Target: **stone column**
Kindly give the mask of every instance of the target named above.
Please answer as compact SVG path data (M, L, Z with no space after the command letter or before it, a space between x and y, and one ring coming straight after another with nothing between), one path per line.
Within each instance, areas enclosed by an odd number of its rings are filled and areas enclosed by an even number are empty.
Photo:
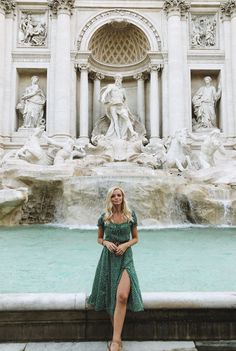
M186 96L184 94L185 73L183 69L184 63L183 56L184 48L182 35L181 16L187 12L190 6L185 0L165 0L163 9L167 13L168 29L168 90L169 112L169 124L170 128L169 132L172 136L176 130L180 129L185 127L185 118L184 114L185 108L184 108Z
M55 136L61 137L70 136L70 106L71 98L70 100L71 80L71 70L70 47L71 38L70 37L70 21L71 11L75 0L52 0L50 4L53 13L57 15L56 45L55 68L55 88L54 97L55 101L54 110L54 123L53 127Z
M231 0L228 2L234 6L231 6L232 11L231 18L231 47L232 77L232 83L233 89L232 93L233 99L232 97L233 103L233 114L230 118L230 123L232 127L233 131L232 129L230 135L236 135L236 5L235 1Z
M224 136L229 136L233 135L234 131L234 118L231 117L234 115L233 97L233 93L232 70L232 50L231 43L232 39L231 26L231 17L232 11L231 0L221 4L221 18L223 23L224 37L225 59L225 83L226 81L225 88L225 96L226 114L221 122L221 126L223 130Z
M15 115L15 102L12 97L12 57L13 35L14 17L13 10L7 14L5 21L6 30L7 36L6 35L5 54L5 74L4 97L4 101L5 105L3 119L4 117L3 133L5 137L9 141L12 134L15 130L15 122L16 124Z
M101 113L100 90L101 92L101 80L104 79L104 75L98 72L92 72L90 76L93 81L93 126L94 126L98 118L100 117Z
M87 143L89 139L88 136L88 75L89 65L86 63L82 63L84 64L79 64L80 72L81 72L80 77L80 116L79 114L80 122L80 127L79 138L86 143Z
M150 142L154 141L160 138L160 101L159 90L158 73L160 69L160 65L155 64L151 64L149 68L150 68Z
M15 6L14 1L8 0L0 0L0 41L1 45L0 54L0 116L0 135L2 135L5 129L5 126L7 122L5 120L6 117L4 113L5 109L4 97L5 85L5 61L6 57L5 44L7 41L5 37L7 34L5 31L6 24L5 21L5 15L9 13L11 13ZM9 120L10 116L8 116Z
M139 73L135 75L134 76L133 78L137 80L137 114L139 117L143 125L145 125L145 89L144 84L145 76L143 73Z

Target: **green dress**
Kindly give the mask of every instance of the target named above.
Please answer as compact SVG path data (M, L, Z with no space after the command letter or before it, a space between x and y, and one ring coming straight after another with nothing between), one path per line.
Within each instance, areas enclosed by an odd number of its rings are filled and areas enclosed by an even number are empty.
M131 287L127 305L127 309L136 312L143 311L143 304L140 290L137 276L135 271L132 252L132 248L128 248L123 255L119 256L111 252L105 247L104 247L101 254L96 271L91 294L88 299L88 303L94 306L96 311L105 310L112 316L114 313L116 301L116 294L118 285L124 270L126 270L130 277ZM132 221L119 224L109 223L105 223L103 219L104 213L98 220L98 226L102 226L104 231L104 239L116 243L122 243L130 240L132 226L137 224L137 219L133 210L132 215Z

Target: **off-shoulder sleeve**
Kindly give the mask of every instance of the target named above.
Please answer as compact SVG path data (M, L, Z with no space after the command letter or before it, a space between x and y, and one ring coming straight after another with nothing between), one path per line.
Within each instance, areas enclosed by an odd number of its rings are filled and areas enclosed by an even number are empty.
M137 218L135 211L133 209L132 214L132 225L136 225L137 226L138 225Z
M102 214L98 219L97 226L101 226L104 227L104 214Z

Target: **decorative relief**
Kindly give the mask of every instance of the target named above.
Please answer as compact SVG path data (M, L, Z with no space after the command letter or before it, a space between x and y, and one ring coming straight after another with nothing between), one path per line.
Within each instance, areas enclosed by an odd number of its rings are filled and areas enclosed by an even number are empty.
M57 11L64 10L69 11L71 12L74 7L74 1L76 0L49 0L48 3L49 6L54 15L55 15L59 12Z
M142 22L146 24L154 34L156 38L158 45L159 50L161 50L161 42L160 37L157 31L153 25L148 19L137 13L127 10L113 9L115 10L111 10L104 12L103 12L94 17L89 21L86 24L81 31L81 32L78 38L77 45L78 50L80 49L81 43L84 36L87 31L91 25L95 22L100 20L104 18L114 17L114 15L118 15L116 16L122 17L126 16L133 17L137 20Z
M1 9L6 13L4 14L9 14L14 10L16 5L15 6L15 1L13 0L0 0L0 9Z
M182 15L186 14L189 10L190 8L190 4L184 0L165 0L163 7L163 10L168 14L171 12L175 11L179 11L181 15Z
M150 49L150 46L148 40L144 34L140 29L126 21L113 21L105 25L98 29L95 33L90 41L89 48L92 54L92 57L97 61L101 63L117 65L124 65L137 63L144 59L147 55L147 53Z
M91 71L89 74L89 78L92 80L103 80L105 77L102 73L94 71Z
M216 26L217 24L216 15L194 15L191 19L191 30L190 28L191 36L191 42L190 44L193 49L199 48L200 49L216 48L217 44L217 35Z
M141 72L134 75L133 78L134 79L138 81L139 80L144 80L144 81L149 79L149 72L147 71L143 71L145 72Z
M234 0L227 0L229 1L222 2L220 6L222 18L231 18L231 16L236 10L236 1Z
M46 13L42 14L33 14L29 12L22 12L21 14L19 27L18 38L18 44L24 46L46 46L47 31L47 27L46 23L47 23Z

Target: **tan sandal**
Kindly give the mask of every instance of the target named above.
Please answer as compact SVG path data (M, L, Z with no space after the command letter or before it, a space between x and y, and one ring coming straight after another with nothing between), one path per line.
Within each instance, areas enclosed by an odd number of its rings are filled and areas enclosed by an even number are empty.
M110 343L109 341L107 345L108 349L106 350L111 351L111 348L112 344L117 344L119 346L118 351L123 351L123 346L121 341L111 341Z

